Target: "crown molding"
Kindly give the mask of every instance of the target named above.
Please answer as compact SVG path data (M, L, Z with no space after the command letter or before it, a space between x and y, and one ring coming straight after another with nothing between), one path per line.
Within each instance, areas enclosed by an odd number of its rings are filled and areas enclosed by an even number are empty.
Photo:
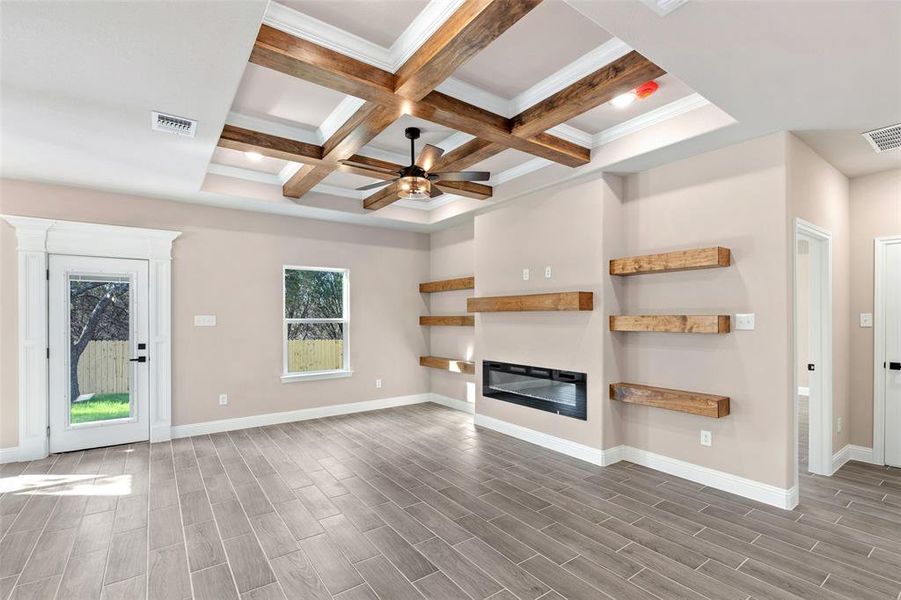
M552 164L550 160L539 158L535 158L500 172L491 177L488 184L493 186L497 186L523 176Z
M599 132L592 137L591 148L596 148L612 141L686 113L710 104L708 100L699 94L693 93L670 103Z
M565 123L563 123L548 130L549 133L565 140L582 146L591 148L593 143L593 136L589 133Z
M270 2L263 20L264 24L338 52L394 74L415 52L462 4L464 0L431 0L398 37L389 49L356 35L275 2Z
M322 145L364 105L365 101L359 98L347 95L332 111L318 128L317 133L320 138L319 144Z
M280 186L283 184L278 174L267 173L230 165L225 165L217 163L210 163L207 169L207 173L261 183Z

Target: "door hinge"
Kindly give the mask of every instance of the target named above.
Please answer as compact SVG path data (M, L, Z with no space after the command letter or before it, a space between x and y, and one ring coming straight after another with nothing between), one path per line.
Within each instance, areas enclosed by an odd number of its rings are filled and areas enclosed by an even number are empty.
M48 438L50 435L50 426L48 425L46 429L46 434Z
M46 349L46 356L48 360L50 357L50 349L48 346Z
M49 281L50 277L50 272L49 268L47 269L46 270L46 280Z

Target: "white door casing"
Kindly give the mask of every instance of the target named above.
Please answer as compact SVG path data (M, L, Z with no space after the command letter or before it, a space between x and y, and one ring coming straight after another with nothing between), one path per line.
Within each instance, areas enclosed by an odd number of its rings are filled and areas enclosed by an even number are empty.
M874 353L875 364L874 399L881 398L883 420L874 424L874 459L880 463L901 468L901 239L890 241L882 239L882 244L877 243L877 276L875 289L877 309L875 322L874 341L877 346ZM882 452L877 451L876 440L881 440ZM879 409L874 401L874 417Z
M11 460L37 460L49 454L48 424L48 361L46 357L48 322L47 302L48 290L46 275L49 254L61 254L118 258L144 259L148 261L149 327L148 351L155 359L148 364L150 436L151 441L170 440L171 415L171 245L181 232L7 215L0 216L15 228L17 239L18 274L18 445L14 453L4 454Z
M48 309L49 363L49 452L55 453L149 440L149 417L147 404L149 381L148 362L130 361L123 364L128 375L127 382L118 382L115 391L128 393L129 399L129 414L126 418L78 423L72 423L70 418L73 402L70 379L72 370L70 362L71 330L70 320L71 308L70 286L73 281L91 279L90 283L108 281L127 285L128 309L128 326L127 357L143 356L147 360L146 343L149 325L148 300L148 264L146 260L58 255L50 255L48 263L49 301ZM107 357L105 367L113 367L112 362L127 360L123 355L114 359Z
M804 239L809 242L809 348L809 362L815 365L815 370L809 373L809 444L808 467L810 472L825 475L832 475L833 392L832 347L832 239L831 232L801 219L796 219L794 242L794 287L793 316L794 326L793 395L795 399L795 481L797 485L798 403L797 366L799 362L797 337L798 301L797 249L799 240Z

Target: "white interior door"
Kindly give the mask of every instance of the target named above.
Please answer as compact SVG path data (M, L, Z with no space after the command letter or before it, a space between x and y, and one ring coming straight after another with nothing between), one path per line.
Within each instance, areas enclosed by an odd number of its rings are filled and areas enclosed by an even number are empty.
M901 242L885 246L884 279L883 287L885 314L883 324L875 324L884 327L885 353L884 378L885 417L884 422L885 464L901 468Z
M49 330L50 392L49 396L50 452L60 452L149 440L148 389L147 345L148 325L148 262L143 260L52 255L49 259Z

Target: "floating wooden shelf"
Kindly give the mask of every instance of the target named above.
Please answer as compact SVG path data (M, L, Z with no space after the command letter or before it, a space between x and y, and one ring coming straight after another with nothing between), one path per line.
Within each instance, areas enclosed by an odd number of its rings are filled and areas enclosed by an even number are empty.
M627 257L609 260L609 271L610 275L624 276L648 273L659 273L688 270L724 267L731 266L731 253L728 248L718 247L693 249L640 256Z
M537 294L487 297L475 297L467 299L467 312L510 312L533 311L593 311L593 292L575 291L577 292L561 292Z
M730 333L731 315L612 315L609 318L609 330L624 332L659 332L682 333L719 334Z
M433 356L420 356L420 365L452 372L468 374L474 374L474 362L453 359Z
M616 400L628 403L649 406L714 418L726 417L730 412L730 397L678 390L626 383L615 383L609 385L609 396L611 400Z
M474 277L471 276L451 279L420 283L419 288L420 293L431 293L470 289L474 289Z
M474 316L470 315L465 315L461 316L419 316L419 324L422 326L474 326Z

